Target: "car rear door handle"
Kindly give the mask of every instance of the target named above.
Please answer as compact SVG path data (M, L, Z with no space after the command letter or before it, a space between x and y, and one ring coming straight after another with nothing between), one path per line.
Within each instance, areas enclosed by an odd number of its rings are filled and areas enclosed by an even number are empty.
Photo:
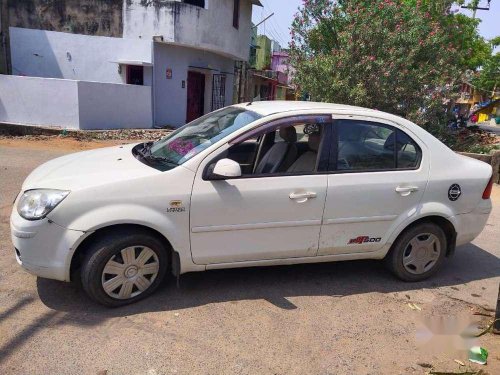
M413 192L418 191L418 187L414 186L399 186L394 190L402 196L408 196Z
M289 198L293 200L295 200L299 203L301 203L305 202L309 199L316 198L317 196L318 195L314 192L306 192L304 193L290 193Z

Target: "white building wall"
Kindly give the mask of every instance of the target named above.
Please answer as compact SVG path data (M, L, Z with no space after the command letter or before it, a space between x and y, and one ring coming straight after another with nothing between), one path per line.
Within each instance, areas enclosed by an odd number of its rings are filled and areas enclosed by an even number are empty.
M145 6L143 0L130 0L125 3L123 20L124 28L123 37L128 38L139 38L151 40L155 36L162 36L165 43L172 43L211 51L237 59L246 61L248 57L251 34L251 26L252 4L250 0L241 0L239 25L239 29L233 28L233 0L207 0L206 9L176 1L165 1L158 5Z
M212 102L212 84L213 74L226 73L225 106L232 104L234 80L234 60L213 53L162 43L154 43L154 87L155 125L162 126L168 125L176 127L184 125L186 121L187 101L187 79L189 70L205 73L205 113L211 112ZM166 69L172 69L172 79L166 79ZM185 88L181 87L184 80Z
M13 74L30 76L116 83L125 83L125 72L119 73L117 61L140 61L152 63L152 44L150 40L116 38L96 36L91 36L58 32L10 27L10 33ZM145 68L145 84L151 84L151 68Z
M10 33L14 74L36 77L45 77L105 83L126 83L125 67L120 71L118 62L143 62L155 65L144 69L144 84L152 87L122 88L78 82L77 103L78 110L68 107L69 103L58 104L58 96L51 97L53 83L47 83L47 89L41 89L35 84L25 90L33 89L37 95L47 98L47 111L31 113L32 119L25 123L89 128L122 126L149 127L153 124L179 126L186 122L188 75L189 70L205 73L205 114L212 110L212 81L214 73L226 73L226 105L232 104L234 79L234 59L247 60L251 33L252 0L241 0L239 28L233 28L233 0L207 0L206 9L175 1L162 1L159 6L144 6L144 0L124 0L124 38L114 38L10 27ZM71 108L70 113L78 113L78 119L72 118L65 124L59 116L54 119L45 112L60 112L62 108ZM100 125L103 113L110 117L107 125ZM166 69L172 69L172 79L166 79ZM153 37L163 36L164 42L153 42ZM75 83L59 83L65 87L74 87ZM131 93L136 93L139 99L133 100ZM149 105L149 117L143 111ZM8 118L4 113L0 120ZM21 86L26 86L23 80Z
M46 78L0 75L0 122L45 126L54 126L77 129L152 128L151 87L130 85L91 82Z
M24 77L4 75L0 75L0 122L47 126L60 126L77 129L79 128L78 96L77 81L54 79L45 79L29 77Z
M88 130L95 129L145 128L152 128L152 114L151 87L146 86L115 84L92 82L78 81L79 115L80 129Z

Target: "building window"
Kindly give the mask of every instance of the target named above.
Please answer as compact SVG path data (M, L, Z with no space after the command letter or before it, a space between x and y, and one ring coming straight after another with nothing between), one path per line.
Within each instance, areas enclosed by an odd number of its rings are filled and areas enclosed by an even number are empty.
M128 84L139 85L144 85L144 66L127 65L126 83Z
M196 6L203 8L205 8L205 0L184 0L183 2L187 4L193 5Z
M240 9L240 0L234 0L233 19L233 28L234 26L237 30L239 27Z

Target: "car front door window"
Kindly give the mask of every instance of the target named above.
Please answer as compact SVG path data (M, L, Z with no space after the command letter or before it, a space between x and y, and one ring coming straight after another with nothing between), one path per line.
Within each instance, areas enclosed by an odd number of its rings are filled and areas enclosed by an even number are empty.
M311 174L319 172L326 172L331 143L331 124L329 116L306 116L285 120L281 120L274 124L267 124L261 132L249 134L248 138L243 137L214 159L210 164L209 169L213 169L214 164L223 157L239 162L242 169L242 178L303 174ZM255 142L255 138L259 141L258 150L252 154L244 155L243 149L250 149L245 145L251 142ZM253 159L253 164L250 169L248 161ZM321 147L323 140L327 140L325 147ZM247 163L240 163L245 159Z

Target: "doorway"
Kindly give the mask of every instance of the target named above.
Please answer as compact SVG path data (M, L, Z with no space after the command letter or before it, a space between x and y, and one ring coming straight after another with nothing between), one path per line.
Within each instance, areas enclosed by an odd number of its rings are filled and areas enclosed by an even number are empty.
M205 74L191 71L188 72L187 87L187 109L186 122L188 123L200 117L204 114L205 88Z

